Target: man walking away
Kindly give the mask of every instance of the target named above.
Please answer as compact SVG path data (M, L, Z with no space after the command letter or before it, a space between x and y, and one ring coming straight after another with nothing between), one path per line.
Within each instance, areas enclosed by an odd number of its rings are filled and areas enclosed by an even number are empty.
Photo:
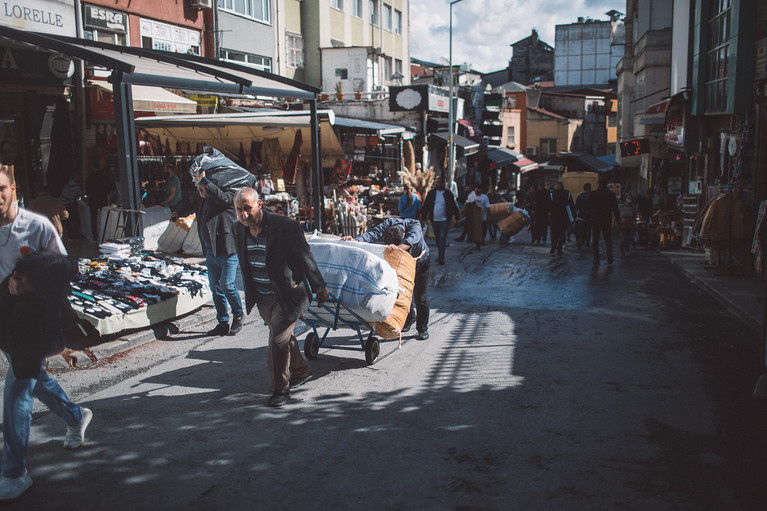
M438 250L437 264L444 265L444 261L445 251L450 220L454 217L457 221L460 215L459 210L452 193L446 189L442 176L435 179L435 187L427 193L424 203L423 211L424 219L431 221L433 226Z
M573 204L571 194L563 188L563 183L559 180L555 185L554 189L551 194L551 210L550 214L551 234L551 245L550 254L563 255L563 249L567 228L570 222L570 216L568 213L568 208L572 208Z
M605 239L607 260L608 264L613 264L611 230L613 217L618 220L620 215L615 194L607 188L608 181L606 177L601 177L599 181L598 189L592 193L591 197L592 213L592 248L594 256L593 264L598 265L600 261L599 246L600 232Z
M249 314L255 304L269 328L267 360L271 381L271 396L267 404L272 407L280 407L286 404L290 397L290 392L310 379L312 374L300 351L293 329L298 318L308 308L312 298L312 291L316 293L318 305L322 305L329 297L329 291L313 257L300 225L287 217L262 209L257 190L245 187L238 190L234 198L234 205L238 221L232 225L245 289L246 309Z
M583 245L590 247L591 231L591 196L592 192L590 183L583 184L583 192L579 194L575 202L576 218L576 240L578 249Z

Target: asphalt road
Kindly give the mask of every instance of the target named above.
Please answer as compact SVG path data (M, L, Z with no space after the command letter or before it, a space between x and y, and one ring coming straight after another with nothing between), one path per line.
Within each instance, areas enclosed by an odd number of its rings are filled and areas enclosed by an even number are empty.
M83 448L68 452L61 448L64 425L52 413L36 413L28 459L34 486L5 509L64 510L370 509L391 510L767 510L767 404L750 397L759 375L758 336L691 284L661 254L638 252L611 265L591 266L591 253L570 248L563 257L550 257L547 248L515 243L503 248L492 242L480 251L452 242L445 267L433 264L431 338L426 341L383 342L380 360L368 367L358 342L349 330L329 333L329 340L339 345L322 349L311 365L316 379L295 392L285 409L267 408L266 331L255 310L240 335L211 339L199 331L179 333L169 340L150 343L92 368L59 374L63 386L96 413Z

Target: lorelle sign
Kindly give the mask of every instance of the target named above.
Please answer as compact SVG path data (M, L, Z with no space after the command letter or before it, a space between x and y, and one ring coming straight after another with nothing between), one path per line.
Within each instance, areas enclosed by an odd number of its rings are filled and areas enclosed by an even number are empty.
M11 1L0 1L0 24L14 28L31 32L61 35L76 37L76 22L74 0L13 0Z

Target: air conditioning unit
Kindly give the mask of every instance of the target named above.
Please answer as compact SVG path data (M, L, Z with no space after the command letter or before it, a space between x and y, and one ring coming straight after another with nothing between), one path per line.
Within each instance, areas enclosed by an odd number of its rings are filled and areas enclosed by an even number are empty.
M202 9L211 9L212 7L213 0L189 0L189 3L191 8Z
M526 155L531 156L537 156L538 154L538 147L536 146L528 146L525 151Z

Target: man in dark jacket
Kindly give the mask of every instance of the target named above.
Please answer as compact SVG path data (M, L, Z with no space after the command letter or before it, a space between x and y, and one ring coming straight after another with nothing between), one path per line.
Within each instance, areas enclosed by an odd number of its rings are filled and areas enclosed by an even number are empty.
M575 202L576 218L576 239L578 248L585 244L586 248L590 246L591 232L591 196L592 192L591 188L591 184L587 182L583 186L583 192L579 194Z
M432 221L438 252L437 263L443 265L448 232L450 220L454 217L458 222L459 218L459 210L456 204L454 197L451 192L445 189L445 184L442 177L437 177L434 183L434 187L427 193L422 210L423 219Z
M548 227L548 218L551 208L551 198L549 193L542 180L533 195L531 228L532 244L545 244L546 242Z
M567 228L570 223L570 214L567 212L569 207L572 212L573 203L570 191L564 190L562 182L557 182L551 194L551 210L550 215L551 237L551 245L550 254L563 255L563 247Z
M407 332L415 321L418 333L415 339L424 340L429 339L428 328L430 310L427 295L428 282L430 266L429 250L423 236L423 232L419 221L412 219L389 218L371 230L354 238L347 236L341 239L371 243L382 241L388 245L394 245L399 249L407 251L416 261L416 270L411 309L404 326L401 332Z
M269 328L269 340L267 357L272 387L268 406L281 407L289 400L291 388L295 388L309 380L312 374L302 355L293 331L296 321L311 303L312 292L316 293L318 305L322 305L330 295L325 282L312 255L300 225L287 217L262 209L257 191L249 186L238 190L234 198L234 205L238 221L232 226L245 289L246 310L249 314L255 304Z
M240 294L235 285L236 271L238 260L234 237L232 233L232 225L236 218L233 201L235 190L229 189L225 190L220 188L200 171L196 187L203 201L186 203L179 211L171 214L171 221L175 221L178 217L183 217L195 212L200 240L206 260L209 282L217 317L218 325L214 328L206 334L219 336L238 332L242 329L243 310ZM230 328L227 301L231 308L233 319Z
M600 232L603 235L606 245L607 264L613 264L611 231L612 227L612 216L617 221L620 217L616 196L612 191L607 188L607 178L600 178L598 189L592 193L591 197L592 219L592 239L594 259L593 264L598 265L600 260L599 249L599 244Z

